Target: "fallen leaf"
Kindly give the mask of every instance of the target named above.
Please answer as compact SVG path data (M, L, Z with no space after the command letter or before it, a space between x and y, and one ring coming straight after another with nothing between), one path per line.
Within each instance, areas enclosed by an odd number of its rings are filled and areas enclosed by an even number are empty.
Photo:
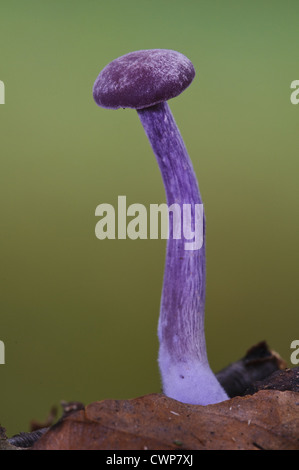
M72 413L51 428L34 445L33 450L179 450L259 450L299 450L299 394L291 391L262 390L251 396L237 397L220 404L203 407L183 404L160 394L153 394L129 400L107 400L90 404L83 409Z

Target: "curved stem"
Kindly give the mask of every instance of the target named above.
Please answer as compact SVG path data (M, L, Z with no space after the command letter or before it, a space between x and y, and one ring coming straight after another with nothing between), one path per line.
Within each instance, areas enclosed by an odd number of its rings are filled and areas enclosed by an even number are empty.
M205 245L198 251L186 251L184 238L173 239L173 223L170 219L163 290L161 304L161 314L159 324L159 335L161 340L175 359L184 360L194 355L206 362L206 351L204 331L205 279ZM160 168L165 188L168 207L177 203L181 208L181 222L183 215L183 204L190 204L194 208L194 204L202 204L197 182L193 168L182 138L167 103L163 103L156 106L138 111L139 116L151 144Z
M204 328L205 282L206 273L205 262L205 231L203 226L203 243L200 249L194 250L186 250L186 241L182 235L176 240L170 211L169 231L161 306L158 333L160 342L159 361L164 390L167 395L182 401L190 403L203 401L201 388L209 388L208 384L212 383L214 387L222 389L210 370L207 358ZM188 204L191 208L192 230L197 227L195 217L195 207L202 204L201 198L196 177L184 143L167 103L163 103L137 111L152 147L160 168L165 188L168 207L175 203L181 208L180 221L182 229L184 222L184 214L183 205ZM221 401L227 397L220 394L222 398L215 401Z

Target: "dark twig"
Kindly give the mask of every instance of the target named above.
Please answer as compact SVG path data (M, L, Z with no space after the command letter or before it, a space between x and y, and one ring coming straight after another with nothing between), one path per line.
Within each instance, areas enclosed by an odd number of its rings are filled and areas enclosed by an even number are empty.
M42 435L50 428L46 428L35 431L29 433L23 432L8 439L9 444L24 449L32 447L34 443L42 437Z

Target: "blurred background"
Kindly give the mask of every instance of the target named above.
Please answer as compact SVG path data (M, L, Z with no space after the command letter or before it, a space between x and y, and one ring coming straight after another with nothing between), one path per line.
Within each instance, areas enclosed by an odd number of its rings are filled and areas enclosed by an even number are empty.
M6 365L0 366L0 422L10 434L28 430L31 418L43 421L52 405L59 405L61 400L77 400L85 403L105 399L124 399L161 391L157 361L158 343L156 335L165 256L165 240L98 240L95 236L95 208L102 203L117 205L117 195L127 195L127 203L153 204L165 202L164 190L157 165L135 110L110 111L96 107L92 97L93 83L102 68L116 57L138 49L163 48L181 51L192 61L197 72L194 82L182 95L169 103L184 139L197 174L207 216L207 277L206 332L209 358L212 368L216 371L242 356L250 346L264 339L289 362L291 341L299 338L298 297L298 201L299 107L290 104L290 83L299 78L298 53L298 23L299 5L297 1L184 0L133 0L108 2L99 0L53 0L49 2L12 0L0 2L0 78L6 85L6 104L0 107L0 338L6 345Z

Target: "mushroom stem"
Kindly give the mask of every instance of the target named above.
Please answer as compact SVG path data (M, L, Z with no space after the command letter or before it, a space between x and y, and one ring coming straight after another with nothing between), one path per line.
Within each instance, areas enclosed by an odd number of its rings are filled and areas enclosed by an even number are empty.
M170 397L185 403L206 405L223 401L229 399L208 365L204 328L205 286L206 269L205 264L205 230L203 226L203 243L201 249L193 251L185 249L185 241L182 236L178 239L174 238L173 227L170 219L163 287L158 332L160 344L159 361L164 393ZM167 102L164 102L153 106L137 110L140 119L156 157L162 176L165 188L168 207L175 203L181 207L181 220L183 224L183 204L191 204L193 227L195 226L195 205L202 202L195 173L182 138Z

